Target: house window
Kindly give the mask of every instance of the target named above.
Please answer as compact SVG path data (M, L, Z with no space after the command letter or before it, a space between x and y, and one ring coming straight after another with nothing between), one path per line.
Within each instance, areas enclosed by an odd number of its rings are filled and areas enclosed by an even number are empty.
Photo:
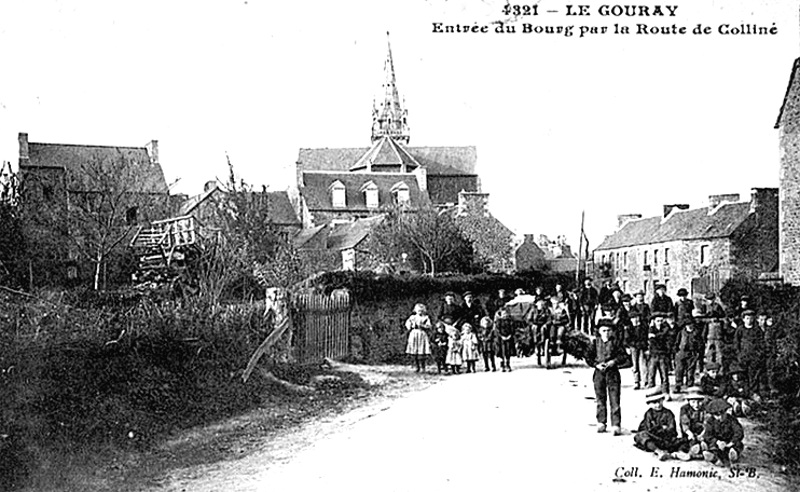
M405 205L409 204L410 200L410 195L409 188L407 184L403 182L399 182L391 188L391 192L394 194L396 203L400 205Z
M649 258L648 255L648 251L645 250L643 253L643 263L644 265L648 265Z
M701 245L700 248L700 263L701 265L705 265L707 264L709 260L709 255L708 257L709 252L708 245Z
M332 203L333 207L342 208L346 207L345 188L344 184L339 181L335 181L331 186Z
M623 266L626 270L628 267L628 254L629 253L625 252L623 254Z
M648 282L649 281L645 280L643 282L643 287L642 289L645 294L649 293L648 292L648 286L649 288Z
M658 260L658 250L654 250L653 255L653 263L654 265L658 265L659 261Z
M601 264L605 264L606 262L606 256L604 253L601 257Z
M669 254L670 250L669 248L665 248L664 251L664 263L665 265L669 264Z

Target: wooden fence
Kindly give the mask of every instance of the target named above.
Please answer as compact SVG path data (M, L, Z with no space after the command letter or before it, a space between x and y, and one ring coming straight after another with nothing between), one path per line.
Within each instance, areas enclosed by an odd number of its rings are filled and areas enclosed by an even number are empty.
M311 363L320 361L325 358L339 359L349 355L349 334L351 311L350 295L346 292L337 292L330 296L315 294L300 294L294 298L295 350L295 358L300 363Z

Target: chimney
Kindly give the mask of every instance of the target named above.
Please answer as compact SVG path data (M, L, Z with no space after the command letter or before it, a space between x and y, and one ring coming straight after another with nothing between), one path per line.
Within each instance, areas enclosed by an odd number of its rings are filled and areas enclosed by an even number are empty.
M709 195L709 209L712 210L718 206L724 203L737 203L740 199L740 194L719 194L717 195Z
M425 192L427 191L427 169L419 165L412 173L415 175L420 191Z
M19 165L27 165L29 162L29 157L28 134L26 133L18 133L19 149Z
M488 193L467 192L463 190L458 193L458 215L467 214L475 216L488 216Z
M618 222L618 229L620 229L628 222L632 220L641 219L643 214L623 214L617 216Z
M752 188L751 190L750 213L773 213L777 214L778 204L778 188Z
M665 218L675 209L681 210L685 210L689 209L689 204L667 204L663 206L663 217Z
M152 164L160 164L159 160L158 141L156 140L152 140L145 146L149 157Z

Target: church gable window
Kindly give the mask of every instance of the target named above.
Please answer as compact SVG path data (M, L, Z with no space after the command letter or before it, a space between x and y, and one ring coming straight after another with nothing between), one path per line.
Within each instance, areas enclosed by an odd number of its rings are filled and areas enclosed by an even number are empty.
M376 208L379 206L378 189L377 185L373 181L369 181L361 187L361 192L365 194L365 199L367 208Z
M345 195L346 189L343 183L338 180L331 184L330 188L332 203L333 207L340 208L346 208L346 200Z

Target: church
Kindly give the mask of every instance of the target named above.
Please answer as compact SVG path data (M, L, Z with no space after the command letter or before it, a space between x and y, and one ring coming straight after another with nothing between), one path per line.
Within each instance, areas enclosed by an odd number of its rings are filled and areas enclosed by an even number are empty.
M381 221L381 216L389 207L402 206L410 210L426 206L433 206L453 214L466 236L472 241L476 254L492 271L507 271L513 269L513 233L488 211L488 194L482 192L479 176L476 171L477 155L475 146L414 147L410 145L411 138L408 111L398 89L391 47L388 39L381 96L373 105L370 146L357 148L300 148L296 166L296 187L290 191L291 199L304 230L295 237L295 246L310 257L337 257L341 254L342 269L369 268L366 261L357 259L371 256L366 246L370 229ZM333 262L328 262L327 268L335 267Z
M371 146L358 148L301 148L296 164L297 185L293 199L297 212L305 228L350 221L379 214L381 209L394 205L403 205L414 208L428 203L443 207L458 205L460 192L480 193L480 181L476 171L477 155L475 146L457 147L410 147L411 136L407 110L398 90L391 48L388 43L384 69L384 81L382 85L382 99L372 106ZM477 199L467 195L462 200Z

